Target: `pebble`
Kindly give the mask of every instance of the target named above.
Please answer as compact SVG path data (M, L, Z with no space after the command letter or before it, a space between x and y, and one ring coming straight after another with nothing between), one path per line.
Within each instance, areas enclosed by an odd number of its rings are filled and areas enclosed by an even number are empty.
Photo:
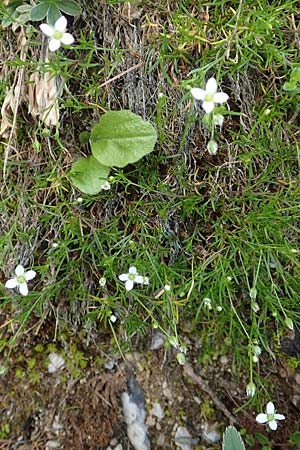
M164 344L166 340L166 336L161 332L159 331L155 331L152 336L150 349L153 350L157 350L161 348Z
M212 425L210 425L206 423L204 426L204 430L202 432L202 439L208 443L210 444L214 444L218 442L221 438L220 434L216 431L216 424Z
M175 444L182 450L191 450L193 446L197 444L197 439L193 439L188 430L184 427L179 426L176 431L175 436Z
M56 449L57 449L61 448L60 443L58 441L54 440L49 440L46 442L45 449L45 450Z
M50 362L49 361L48 368L48 373L53 373L63 368L65 364L65 361L62 356L56 353L50 353L48 357Z
M155 402L153 405L151 412L151 414L158 418L159 419L164 419L165 415L165 414L160 404L161 403Z

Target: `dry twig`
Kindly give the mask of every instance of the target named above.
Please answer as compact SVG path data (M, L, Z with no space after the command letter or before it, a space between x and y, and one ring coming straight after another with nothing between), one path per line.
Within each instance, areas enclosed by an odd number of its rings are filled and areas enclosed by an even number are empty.
M191 365L187 363L185 363L183 367L186 374L187 375L201 388L201 390L208 394L211 398L213 402L217 407L218 409L222 411L225 416L230 420L230 424L237 424L238 420L234 417L226 407L217 397L209 386L204 380L201 376L195 374L195 373Z

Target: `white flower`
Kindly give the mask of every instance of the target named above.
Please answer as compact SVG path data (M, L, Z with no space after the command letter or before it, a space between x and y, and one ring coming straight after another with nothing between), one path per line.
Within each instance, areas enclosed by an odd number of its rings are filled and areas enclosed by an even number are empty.
M117 321L117 317L113 314L112 314L109 319L112 323L115 323Z
M167 284L164 286L164 290L166 291L170 291L171 290L171 286Z
M211 300L211 299L206 297L206 298L203 299L204 306L205 306L210 310L212 309Z
M125 289L128 291L132 290L134 285L134 283L143 284L144 284L144 279L146 278L140 275L139 275L136 268L132 266L132 267L129 268L129 271L126 275L125 273L118 276L120 281L125 281Z
M40 25L41 31L50 38L49 45L49 51L53 52L60 48L61 44L62 43L66 45L71 45L74 41L74 37L70 34L65 32L67 27L67 20L63 15L56 21L54 26L44 23Z
M106 284L106 278L104 277L102 277L99 279L99 283L100 287L104 287Z
M276 414L274 405L272 402L268 402L267 406L266 407L266 413L262 413L257 415L256 417L256 421L261 424L266 423L268 423L269 428L274 431L277 429L277 420L284 420L285 416L281 414Z
M26 272L25 271L24 267L21 265L17 265L16 269L15 270L15 277L13 278L8 280L5 285L6 288L11 289L18 288L19 292L24 296L28 296L28 291L27 282L31 280L36 276L36 272L32 270L30 270Z
M202 106L206 113L211 113L214 108L216 103L221 104L227 101L230 97L225 93L221 92L217 92L217 83L215 78L210 78L206 84L205 90L198 88L192 88L190 92L191 92L192 96L197 100L201 100L203 102Z
M49 355L49 359L50 361L48 365L48 373L53 373L59 370L65 365L65 361L63 358L63 357L56 353L50 353Z
M145 276L143 278L143 283L141 284L148 285L149 285L149 277Z
M111 185L108 181L104 181L106 182L102 185L101 189L104 190L109 190L111 189Z

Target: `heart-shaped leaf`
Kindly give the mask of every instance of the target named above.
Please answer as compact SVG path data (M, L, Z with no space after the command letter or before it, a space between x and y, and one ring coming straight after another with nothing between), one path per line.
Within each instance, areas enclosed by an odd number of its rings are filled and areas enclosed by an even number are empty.
M81 191L86 194L93 195L98 194L107 181L107 179L110 170L109 167L104 166L97 161L92 155L86 158L82 158L75 162L69 174L70 177L74 185Z
M150 123L145 121L137 115L127 110L111 111L104 114L101 118L99 123L91 130L91 146L93 155L101 164L111 167L124 167L130 163L134 163L140 159L145 155L153 151L155 143L157 139L157 133L155 129Z

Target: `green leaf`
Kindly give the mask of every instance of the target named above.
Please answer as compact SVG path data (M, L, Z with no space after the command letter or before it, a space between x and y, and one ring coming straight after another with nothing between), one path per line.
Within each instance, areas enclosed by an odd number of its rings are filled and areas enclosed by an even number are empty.
M130 163L134 163L140 159L145 155L153 151L155 143L157 139L157 133L155 129L150 123L145 121L137 115L127 110L113 111L105 113L101 118L99 124L94 127L91 132L91 146L93 155L101 164L112 167L124 167Z
M81 13L81 8L79 4L76 1L72 0L59 0L57 3L57 7L66 14L73 16L80 15Z
M74 185L85 194L94 195L100 192L102 187L105 183L109 174L110 169L108 167L104 166L97 161L92 155L86 158L82 158L75 162L69 174L70 177Z
M47 3L39 3L31 9L30 14L30 20L35 21L39 21L45 18L48 12L49 6Z
M61 16L62 15L60 11L56 5L51 5L49 8L47 15L47 19L48 23L49 24L54 26L55 23Z
M291 436L291 441L295 444L299 446L300 444L300 432L296 431L298 432L294 432Z
M298 88L297 87L297 86L295 82L285 82L283 86L283 89L286 91L293 91Z
M290 80L293 84L294 83L300 82L300 67L295 67L292 71L290 76Z
M269 442L269 438L264 435L260 433L256 433L255 435L255 439L260 443L262 444L266 444L266 446Z
M237 431L235 427L229 426L231 427L227 427L224 433L223 438L223 447L222 445L223 450L246 450L239 432Z

